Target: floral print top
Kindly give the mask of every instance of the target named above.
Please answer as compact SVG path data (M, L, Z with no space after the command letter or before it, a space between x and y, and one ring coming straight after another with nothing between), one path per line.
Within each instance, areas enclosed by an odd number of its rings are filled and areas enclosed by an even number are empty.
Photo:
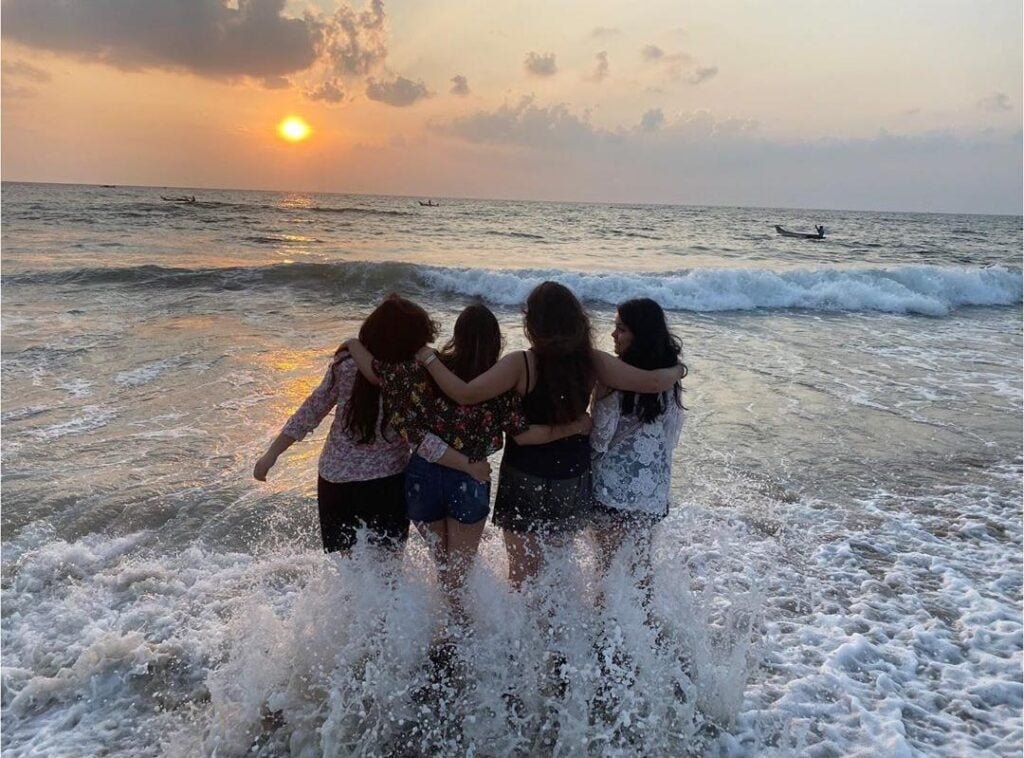
M444 395L427 373L416 361L393 363L373 361L374 370L380 380L385 404L390 412L389 423L413 444L427 433L432 433L456 450L460 451L472 460L482 460L503 446L503 433L516 435L528 430L529 424L522 411L520 396L513 390L479 404L471 406L459 405Z
M666 411L651 423L643 423L634 415L625 416L621 412L621 392L614 391L595 402L592 409L593 427L591 434L593 495L602 505L624 511L662 516L668 513L672 453L678 442L683 422L682 411L669 396Z
M410 458L409 441L385 425L383 433L379 417L376 438L372 443L361 444L345 429L344 418L357 372L356 364L347 354L337 360L332 362L320 383L285 424L281 432L296 440L301 440L314 430L332 409L336 411L318 463L319 475L328 481L336 483L363 481L391 476L403 472ZM430 435L422 440L418 453L427 460L435 462L443 455L447 447L440 439Z

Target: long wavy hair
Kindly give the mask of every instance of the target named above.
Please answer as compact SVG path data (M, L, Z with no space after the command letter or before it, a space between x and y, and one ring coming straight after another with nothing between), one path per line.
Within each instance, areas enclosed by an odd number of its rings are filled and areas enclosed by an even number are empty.
M482 304L474 304L465 308L460 314L455 323L452 337L443 347L439 353L439 357L450 370L463 381L469 382L492 367L497 361L502 349L503 341L499 324L493 312Z
M659 304L649 298L639 298L623 302L617 307L619 318L633 335L632 342L620 358L626 363L641 369L650 370L671 367L679 364L683 366L683 377L687 374L686 365L681 363L682 340L669 330L664 313ZM652 422L664 413L668 406L668 392L639 394L623 392L621 396L621 411L623 415L635 415L644 423ZM673 399L679 408L684 408L681 398L682 388L677 381L672 390Z
M399 362L413 359L417 350L434 340L437 334L437 326L422 307L396 294L390 294L363 322L358 335L359 340L376 359L388 362ZM375 442L377 425L380 412L380 390L357 371L352 391L343 419L345 428L361 445ZM345 357L340 347L335 354L336 363Z
M546 422L554 424L569 423L585 413L596 376L593 353L593 336L589 318L581 303L567 287L556 282L546 281L534 288L527 299L524 320L525 332L535 356L538 375L533 397Z

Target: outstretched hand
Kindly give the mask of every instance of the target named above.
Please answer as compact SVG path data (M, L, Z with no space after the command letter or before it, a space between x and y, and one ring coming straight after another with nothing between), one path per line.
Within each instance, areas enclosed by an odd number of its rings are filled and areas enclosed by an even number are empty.
M265 481L270 469L271 469L276 461L276 457L272 458L264 454L256 463L253 470L253 477L258 481Z

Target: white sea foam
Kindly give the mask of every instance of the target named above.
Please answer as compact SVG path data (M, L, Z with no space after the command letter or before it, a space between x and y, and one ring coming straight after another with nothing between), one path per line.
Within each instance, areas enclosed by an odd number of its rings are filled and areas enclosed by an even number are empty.
M1021 272L1000 267L984 268L924 266L909 266L890 268L826 268L781 270L751 269L698 269L660 274L584 274L559 270L501 271L478 269L421 268L418 276L431 288L482 298L503 305L521 304L534 286L548 279L564 283L586 301L610 304L637 297L650 297L669 310L714 311L797 308L824 311L874 311L942 316L961 306L1017 305L1022 299Z
M119 372L114 379L116 383L123 386L137 386L149 383L164 373L175 364L173 361L165 359L157 361L129 370Z
M500 540L490 534L469 585L471 623L457 632L441 609L427 553L417 541L397 571L380 565L371 554L340 561L311 550L284 549L261 557L213 552L196 545L167 555L145 550L149 534L113 539L92 535L72 543L54 540L48 530L27 528L5 556L4 693L4 754L91 752L112 748L137 753L241 755L251 748L260 755L453 754L511 755L536 752L669 755L707 745L736 719L752 654L750 631L760 604L751 568L718 553L725 544L711 537L708 549L670 550L658 561L654 597L657 626L648 625L639 592L620 561L603 585L594 585L587 548L552 557L552 569L534 590L520 595L506 588ZM456 643L463 679L439 678L426 660L429 645L447 634ZM606 607L595 610L595 593L603 587ZM694 559L708 574L694 576Z
M74 409L77 414L69 420L39 428L30 429L25 432L38 439L45 440L51 440L70 435L87 433L106 426L111 420L117 417L118 413L114 408L96 405L81 406Z

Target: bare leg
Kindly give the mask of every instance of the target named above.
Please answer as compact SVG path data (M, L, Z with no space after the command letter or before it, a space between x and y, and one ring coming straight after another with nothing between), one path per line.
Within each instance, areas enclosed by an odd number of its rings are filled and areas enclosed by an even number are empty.
M637 578L637 584L644 591L644 606L649 606L652 590L652 573L650 553L654 524L643 520L627 523L616 523L601 527L595 527L593 532L598 548L598 558L602 573L606 575L615 557L624 546L634 550L629 569ZM598 605L603 605L603 595L598 600Z
M509 582L514 589L520 589L523 582L536 576L540 571L542 559L540 540L537 535L530 533L519 533L508 530L503 530L504 539L509 563Z
M453 610L460 620L464 620L466 615L462 602L462 590L476 554L487 519L483 519L473 524L464 524L456 519L449 517L444 521L447 534L447 546L446 565L441 574L441 581Z
M444 569L447 563L448 545L448 539L445 520L441 519L431 522L414 522L418 532L427 544L439 572L439 577L443 575Z

